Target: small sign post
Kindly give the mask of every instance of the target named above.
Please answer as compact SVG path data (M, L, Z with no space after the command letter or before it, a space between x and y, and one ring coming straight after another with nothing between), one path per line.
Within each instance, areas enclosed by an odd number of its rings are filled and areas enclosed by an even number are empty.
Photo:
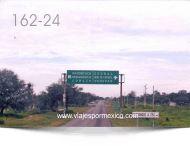
M63 114L65 114L66 109L65 109L66 95L66 73L63 73L61 76L61 82L62 82L64 90L63 97ZM63 80L64 78L63 83L62 80L62 75L64 75Z
M138 115L137 118L137 128L138 126L138 118L154 118L152 119L157 118L159 118L159 112L132 112L132 114L137 115ZM154 127L154 122L153 125Z

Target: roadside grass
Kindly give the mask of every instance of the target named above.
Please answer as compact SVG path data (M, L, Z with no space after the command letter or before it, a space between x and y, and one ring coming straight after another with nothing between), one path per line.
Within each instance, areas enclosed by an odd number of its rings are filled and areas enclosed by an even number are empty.
M63 125L69 121L73 119L69 118L64 118L66 119L61 118L57 118L57 114L62 114L62 111L57 112L47 111L47 112L39 114L35 114L21 113L16 114L10 113L5 113L1 118L0 116L0 121L4 121L3 124L0 124L0 127L57 127ZM71 112L72 110L74 115L75 114L78 112L79 114L84 112L91 108L89 107L69 107L69 113L73 113Z
M174 107L168 106L155 106L154 110L152 109L152 105L148 104L146 110L143 106L143 103L138 103L137 105L137 109L134 108L134 105L129 105L129 107L127 108L122 108L123 114L130 114L134 111L139 112L150 112L155 111L159 112L159 118L155 118L154 121L154 127L189 127L190 125L190 110L189 106L177 107L179 106ZM113 127L136 127L137 125L137 119L135 118L115 119L109 118L110 122ZM152 127L153 125L153 119L149 118L139 118L138 121L138 126L141 127ZM115 111L118 115L120 112L121 111L114 109L113 110L113 105L118 105L120 104L116 102L112 102L112 105L107 107L106 108L108 114L115 114Z

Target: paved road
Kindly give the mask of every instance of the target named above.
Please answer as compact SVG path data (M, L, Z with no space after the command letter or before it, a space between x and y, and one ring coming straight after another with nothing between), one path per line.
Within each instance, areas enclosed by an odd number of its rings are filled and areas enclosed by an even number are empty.
M74 119L63 125L60 127L111 127L111 125L108 118L96 118L92 119L90 118L86 118L83 120L79 118L75 118L77 119ZM99 101L96 105L96 106L91 108L84 113L85 114L107 114L104 103L104 101Z

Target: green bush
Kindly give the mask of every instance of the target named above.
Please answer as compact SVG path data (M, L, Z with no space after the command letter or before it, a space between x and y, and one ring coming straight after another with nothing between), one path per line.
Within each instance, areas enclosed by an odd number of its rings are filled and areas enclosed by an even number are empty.
M159 124L163 124L161 123L165 122L165 119L160 117L159 120Z
M12 113L8 114L3 114L3 117L10 118L14 118L19 119L24 118L28 116L28 114L20 113L16 114L18 113Z
M29 116L29 114L27 113L19 113L20 118L24 118Z
M187 107L184 107L184 109L189 110L189 106L185 106Z
M127 108L126 103L125 105L124 103L123 108Z
M163 126L168 126L167 122L163 122L162 125Z
M88 107L88 106L87 102L83 107Z
M39 108L36 109L29 112L27 112L31 115L37 114L46 113L48 111L46 110L42 110Z
M4 120L0 120L0 125L4 125Z
M73 110L66 110L66 113L74 113Z

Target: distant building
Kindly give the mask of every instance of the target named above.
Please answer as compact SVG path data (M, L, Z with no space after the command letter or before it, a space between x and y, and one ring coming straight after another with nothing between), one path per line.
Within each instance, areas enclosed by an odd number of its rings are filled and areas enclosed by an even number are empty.
M177 105L176 102L171 102L170 100L169 106L176 106Z

